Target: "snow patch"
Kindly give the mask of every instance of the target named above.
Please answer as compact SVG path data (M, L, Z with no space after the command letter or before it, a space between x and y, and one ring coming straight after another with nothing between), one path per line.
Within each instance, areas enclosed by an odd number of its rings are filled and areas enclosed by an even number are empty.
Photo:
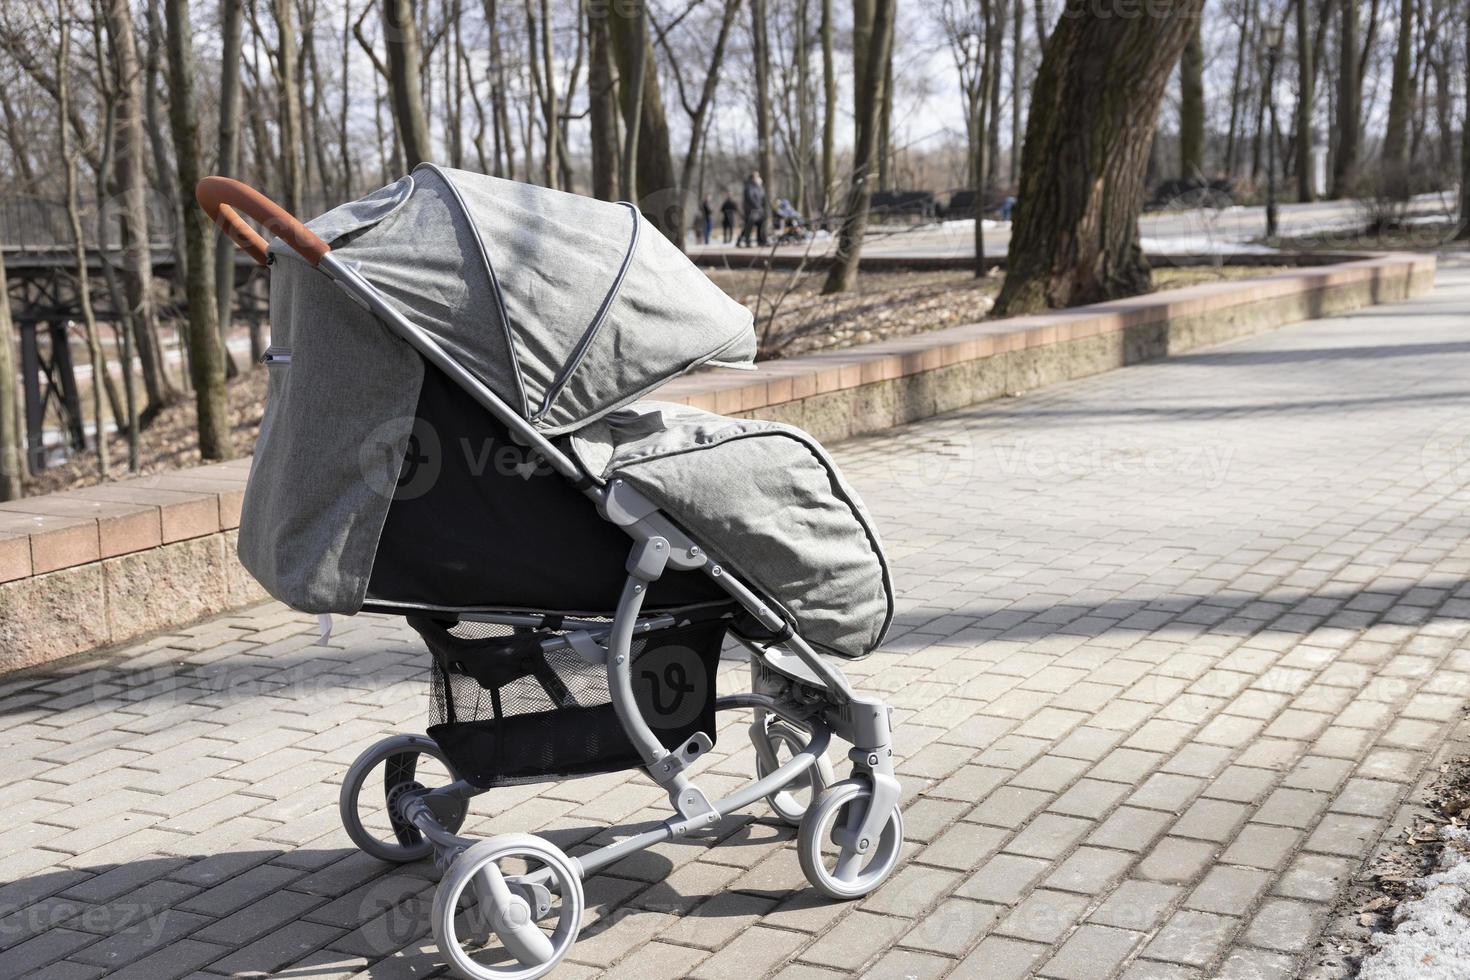
M1367 958L1359 975L1360 980L1462 980L1470 970L1470 876L1470 830L1445 825L1439 832L1443 845L1436 872L1408 884L1415 897L1400 904L1394 915L1395 931L1373 936L1371 941L1378 950Z

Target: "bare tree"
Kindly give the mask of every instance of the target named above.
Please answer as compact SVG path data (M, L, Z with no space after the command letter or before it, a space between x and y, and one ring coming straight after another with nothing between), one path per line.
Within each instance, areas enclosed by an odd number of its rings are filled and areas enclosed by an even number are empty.
M856 134L853 165L845 211L838 239L838 248L823 288L825 294L844 292L852 288L856 280L868 220L877 161L878 131L881 121L886 68L894 30L895 0L872 0L872 16L868 26L863 60L855 65L855 110ZM860 3L854 2L855 17Z
M560 137L559 112L555 90L554 65L551 53L551 18L548 0L525 0L526 25L528 38L528 59L533 96L540 104L545 141L542 156L542 184L556 188L559 171L558 161Z
M823 81L823 112L821 178L821 211L824 217L829 213L835 202L837 177L836 172L835 138L837 95L835 61L833 47L833 0L822 0L821 41Z
M612 45L608 24L607 5L599 0L582 0L588 23L589 46L588 105L591 144L590 148L593 196L610 201L617 200L621 194L619 182L619 136Z
M1204 84L1203 76L1204 58L1201 25L1198 20L1180 58L1180 158L1179 175L1185 179L1203 175L1204 163L1205 119Z
M421 84L422 59L419 34L411 0L381 0L384 36L388 59L388 79L395 120L404 154L404 168L410 170L430 158L431 152Z
M756 159L756 165L761 174L769 201L775 199L777 185L773 155L770 80L770 48L767 27L767 0L750 0L752 59L755 76Z
M1468 99L1462 119L1462 134L1459 206L1459 226L1456 237L1461 240L1470 239L1470 99ZM1470 16L1466 16L1465 26L1466 31L1464 53L1466 63L1470 65Z
M1231 107L1225 152L1224 170L1229 175L1234 175L1237 167L1237 155L1240 139L1242 115L1241 111L1248 94L1247 67L1246 55L1251 34L1256 0L1240 0L1239 8L1241 16L1231 88Z
M1407 199L1409 192L1409 131L1414 83L1411 72L1415 7L1413 0L1401 0L1397 44L1394 58L1390 99L1382 155L1384 190L1387 195L1396 199Z
M682 163L678 188L673 207L676 214L669 220L681 230L689 225L688 205L693 201L695 169L700 157L700 149L707 131L710 110L714 103L730 35L741 5L741 0L724 0L717 34L712 48L702 49L704 79L696 102L691 104L667 28L658 30L659 43L665 52L683 109L689 117L690 135Z
M1143 200L1143 179L1160 103L1170 76L1198 19L1204 0L1177 0L1152 4L1150 17L1115 18L1082 0L1068 0L1066 11L1050 35L1032 95L1005 281L997 306L1010 315L1146 292L1152 281L1139 244L1137 221Z
M178 396L164 369L158 335L153 290L152 260L147 212L146 162L148 155L143 130L142 68L137 54L135 29L128 0L106 0L106 24L115 74L117 142L115 154L116 182L122 197L123 277L129 316L141 366L147 403L140 419L144 426Z
M71 150L69 114L70 103L69 78L72 73L70 63L70 34L72 15L67 0L58 2L57 100L58 104L58 152L64 175L64 196L75 267L74 277L92 374L92 404L99 475L105 479L109 472L108 438L104 391L110 387L111 379L98 337L98 326L90 295L91 287L87 257L78 204L76 160ZM0 344L8 343L8 337L0 332ZM0 359L0 370L5 370L4 362Z
M14 356L15 345L3 251L0 251L0 502L19 499L23 492L24 457L19 438L18 392L16 382L18 372Z
M184 219L184 244L190 258L186 275L191 377L195 391L200 452L205 460L229 459L233 454L214 282L213 231L201 209L189 208ZM171 90L170 114L180 185L192 189L203 177L194 89L193 37L187 0L166 0L168 64Z
M1351 194L1359 165L1362 88L1360 57L1358 46L1358 4L1349 0L1339 3L1339 56L1336 116L1336 151L1333 158L1333 170L1329 196L1334 199L1340 199Z
M243 13L242 0L221 0L220 11L222 38L221 72L219 96L218 144L215 172L221 175L236 176L239 167L241 81L240 65L243 55ZM222 248L217 241L215 257L216 307L227 377L239 371L226 345L232 317L235 278L234 271L235 249L226 243Z
M966 183L975 193L974 270L977 277L985 274L985 245L983 235L984 183L987 167L988 141L986 137L989 87L994 84L990 69L986 37L991 27L991 8L989 0L943 0L940 10L940 20L958 76L966 129Z
M665 208L667 194L678 187L670 147L670 137L649 30L647 14L642 3L636 3L631 11L622 8L630 5L613 4L608 21L620 80L620 94L625 134L620 182L624 196L639 203L646 217L676 245L683 248L683 228L674 224L678 208Z
M1295 168L1299 201L1314 200L1312 122L1315 91L1315 67L1311 28L1312 24L1312 5L1310 0L1295 0L1298 73L1298 94L1295 118Z
M1011 138L1008 174L1008 183L1013 187L1018 179L1020 149L1023 137L1023 82L1025 55L1023 36L1025 5L1019 0L1013 0L1011 83Z
M303 203L302 157L305 146L302 127L302 106L299 81L299 63L294 5L292 0L273 0L272 10L277 34L272 67L280 105L280 152L284 207L294 215L300 215Z

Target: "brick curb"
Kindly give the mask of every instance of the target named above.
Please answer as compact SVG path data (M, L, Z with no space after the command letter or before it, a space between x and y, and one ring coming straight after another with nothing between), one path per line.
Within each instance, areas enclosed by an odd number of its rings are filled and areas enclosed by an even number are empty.
M1206 284L1043 315L966 325L761 364L755 371L713 370L675 379L654 396L718 412L790 422L827 441L874 432L987 400L1214 344L1298 321L1408 298L1432 289L1436 259L1428 255L1387 254L1245 280ZM0 672L134 639L260 600L265 596L233 556L249 460L239 460L0 504Z

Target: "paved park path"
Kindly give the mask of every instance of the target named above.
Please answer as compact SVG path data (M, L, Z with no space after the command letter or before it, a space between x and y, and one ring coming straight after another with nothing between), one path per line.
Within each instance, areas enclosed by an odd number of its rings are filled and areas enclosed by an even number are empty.
M1470 268L1445 264L1434 295L988 404L838 447L837 454L877 514L904 594L894 639L850 673L896 705L909 843L905 865L883 889L859 904L831 905L804 889L791 834L766 817L728 823L720 846L698 841L662 846L589 882L590 923L561 976L838 978L844 975L1068 978L1287 977L1306 969L1338 888L1361 862L1470 695L1470 458ZM116 652L0 682L0 976L171 978L188 974L421 977L438 970L426 919L434 881L428 866L390 870L353 850L337 824L336 785L356 753L383 734L423 727L426 657L409 630L385 618L340 621L330 649L313 648L313 623L272 603ZM607 825L655 815L661 793L643 779L620 775L496 792L478 802L473 833L543 829L569 849L605 840ZM723 791L751 772L754 754L733 720L710 757L703 781Z

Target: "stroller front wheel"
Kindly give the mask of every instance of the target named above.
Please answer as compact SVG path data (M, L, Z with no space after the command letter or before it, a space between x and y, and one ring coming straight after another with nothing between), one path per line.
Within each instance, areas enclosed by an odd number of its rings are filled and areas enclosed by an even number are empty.
M781 821L792 827L799 827L808 809L835 780L831 764L824 755L787 787L767 795L765 799L773 812ZM794 726L779 719L764 725L758 724L752 731L752 738L757 752L756 767L758 778L763 778L776 770L793 756L806 748L809 742L808 736Z
M579 870L557 846L531 834L507 834L480 841L463 852L453 862L436 890L430 923L439 950L456 976L469 980L532 980L551 971L578 939L585 902ZM555 916L549 932L542 922Z
M798 833L798 855L803 872L814 888L831 899L848 900L864 896L876 889L891 873L899 860L903 839L902 815L898 806L893 807L876 840L862 841L855 839L872 800L872 788L863 780L849 779L832 786L821 795L806 812Z
M349 769L343 781L339 798L339 814L345 831L358 848L377 859L398 863L408 863L430 857L434 847L417 828L399 818L400 801L404 795L426 789L420 779L447 777L450 782L456 778L448 761L433 739L415 735L398 735L381 740L362 753ZM373 792L382 792L381 804L374 800L367 821L362 811L364 788L381 766L381 787L373 780ZM440 821L452 834L462 825L465 813L461 810ZM420 759L425 756L437 761L439 771L432 777L419 771Z

